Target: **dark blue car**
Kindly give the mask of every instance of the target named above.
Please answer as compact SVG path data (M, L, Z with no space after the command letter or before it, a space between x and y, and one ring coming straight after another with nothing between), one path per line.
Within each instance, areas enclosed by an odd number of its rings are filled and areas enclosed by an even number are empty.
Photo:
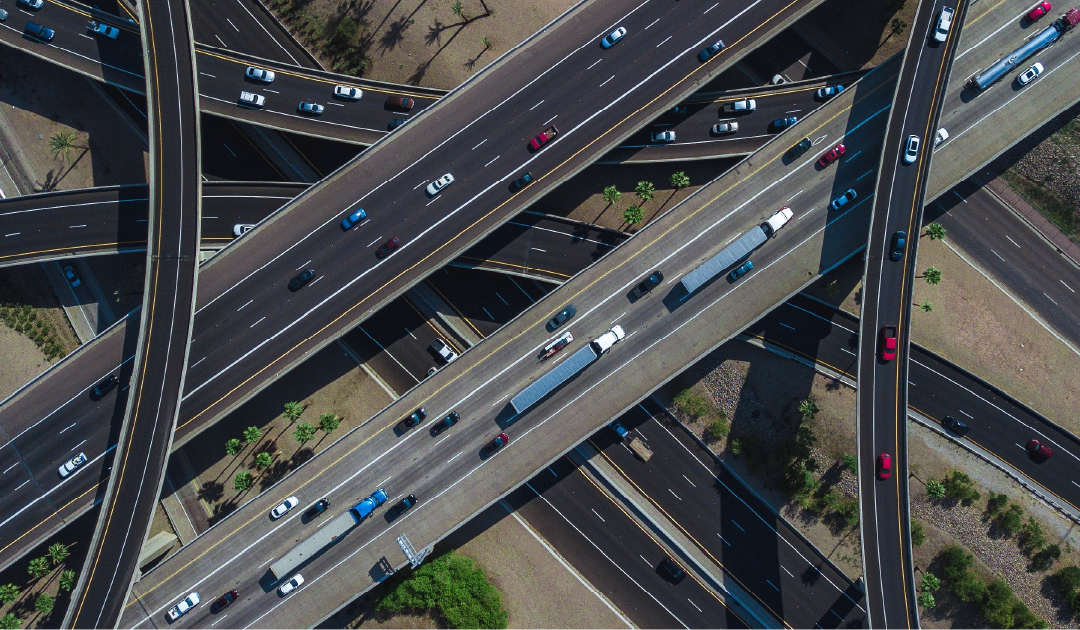
M341 221L341 226L343 230L348 230L366 217L366 213L362 208L357 210Z
M699 60L703 62L707 61L718 52L724 48L724 45L723 41L718 41L699 52Z
M774 120L772 123L772 126L775 131L780 131L789 127L795 124L798 120L796 116L791 116Z

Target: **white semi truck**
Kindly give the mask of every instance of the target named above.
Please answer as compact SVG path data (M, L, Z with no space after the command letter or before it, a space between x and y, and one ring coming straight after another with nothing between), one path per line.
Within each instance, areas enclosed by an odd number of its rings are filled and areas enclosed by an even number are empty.
M762 224L750 230L710 259L684 277L681 282L688 294L694 292L717 276L723 273L748 256L758 247L765 242L792 218L793 214L790 208L784 207Z
M527 387L512 399L511 403L515 411L520 414L537 402L563 383L584 369L617 342L626 336L621 326L616 325L586 346L576 352L553 369Z

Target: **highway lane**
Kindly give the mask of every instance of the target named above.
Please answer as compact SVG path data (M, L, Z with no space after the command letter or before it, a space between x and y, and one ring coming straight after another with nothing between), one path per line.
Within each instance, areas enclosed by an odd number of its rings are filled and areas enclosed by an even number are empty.
M183 390L196 294L200 239L201 185L198 94L193 43L186 0L144 0L138 5L145 27L142 31L149 117L150 173L145 290L126 408L113 458L114 470L103 497L101 510L85 561L65 615L66 627L115 627L139 569L140 555L156 510Z
M435 102L446 91L372 81L265 59L213 45L196 44L200 91L200 108L204 111L247 122L358 144L370 144L387 135L392 118L408 118ZM12 0L4 0L12 18L0 25L0 44L11 46L90 77L133 92L146 93L138 26L134 22L63 0L48 0L38 11L17 7ZM244 70L249 64L274 69L278 76L270 86L245 80ZM32 20L54 29L56 36L50 43L27 36L23 30L26 20ZM415 98L418 110L404 114L387 110L385 102L388 96L406 96ZM117 39L89 35L87 25L91 19L99 19L121 29ZM340 84L360 87L366 95L359 102L348 102L332 98L334 86ZM263 109L242 108L237 104L241 89L264 94L268 101ZM299 115L297 106L301 100L317 101L327 106L324 115L316 118Z
M617 503L606 494L567 457L562 457L507 496L505 502L519 513L583 575L640 628L732 628L757 627L756 620L743 618L690 575L679 584L672 584L659 575L655 568L669 554L652 532L643 528Z
M613 466L707 555L720 565L745 590L752 593L772 614L793 628L861 627L867 618L859 588L788 523L762 502L743 482L689 436L653 398L647 398L618 420L635 436L645 441L654 454L648 462L640 462L612 430L601 430L589 440Z
M247 504L139 581L122 623L159 625L165 608L195 587L210 592L239 587L243 595L229 613L230 624L245 625L305 625L350 600L373 577L384 555L393 566L404 560L394 539L403 532L420 549L514 488L626 408L625 391L644 391L676 375L690 360L718 345L727 330L733 335L772 302L857 249L867 221L857 207L837 215L824 211L838 174L846 186L876 162L875 139L880 139L895 74L882 73L830 103L823 119L809 118L806 124L831 138L845 132L849 141L866 145L865 155L849 160L843 170L822 172L813 168L816 153L791 166L778 159L787 142L766 146L766 152L721 178L560 288L453 363L455 371L443 370L426 380L368 423L369 431L351 433L265 495ZM290 606L274 598L264 567L306 534L294 517L270 524L265 512L283 496L297 494L303 504L329 494L334 505L344 507L382 484L392 497L410 491L423 501L397 521L387 524L379 513L302 569L308 583L289 597ZM647 272L660 267L676 278L718 249L725 240L754 226L792 196L792 189L802 191L792 203L798 217L754 256L760 268L739 284L716 281L688 300L671 295L671 283L631 305L625 294ZM567 327L583 342L596 337L615 321L626 328L627 338L578 377L521 417L514 417L505 400L536 377L538 349L552 337L542 323L568 301L577 304L578 314ZM422 404L433 418L452 409L462 414L459 424L436 440L419 430L397 438L392 428L404 414ZM481 459L477 451L501 429L510 434L510 445L493 457ZM205 623L198 614L180 625ZM744 200L732 208L727 199Z
M1080 344L1080 271L990 191L982 187L979 174L963 182L925 208L924 224L935 221L947 229L947 238L1034 311L1056 331L1075 345Z
M809 9L812 3L793 5L778 13L770 3L758 2L727 19L730 34L749 33L743 40L733 40L715 68L700 65L694 54L700 41L713 36L721 23L702 23L691 15L696 3L659 7L692 22L686 29L663 24L675 33L645 27L662 22L647 2L625 19L621 6L595 2L546 32L558 31L556 45L527 47L527 51L491 68L468 86L488 96L488 81L514 95L493 108L486 102L471 102L460 91L449 99L461 101L457 107L441 108L394 135L402 148L382 157L379 145L289 206L297 211L280 212L208 262L201 270L191 365L177 441L184 440L333 339L502 222L557 181L576 172L656 113L648 108L634 109L642 101L661 111L694 89L695 83L719 71L757 41ZM12 397L0 410L0 423L16 429L63 408L41 409L34 400L75 400L68 394L46 391L55 386L67 393L91 385L90 375L108 372L125 360L121 342L130 318L79 351L79 355ZM606 59L611 67L648 68L690 70L671 79L676 87L644 81L627 87L594 67ZM436 225L417 203L425 198L419 188L458 158L458 182L427 203L441 203ZM369 220L344 235L338 226L342 208L351 206L362 192L346 183L354 172L376 187L362 200L370 213ZM542 124L562 116L563 137L531 158L523 146ZM617 20L641 32L602 54L597 39ZM520 172L519 160L527 160L540 181L509 200L503 185ZM283 285L298 271L296 262L321 270L312 283L288 299ZM405 245L372 272L373 248L395 232L405 238ZM47 532L56 522L25 518L9 524L21 541ZM502 162L492 177L481 170L502 157L502 143L520 157ZM524 78L513 63L550 68L537 79ZM596 94L575 88L578 82L604 77ZM590 107L584 111L554 97L562 90ZM425 129L459 129L450 139L440 142ZM506 119L504 113L526 112L533 121L524 130L521 122ZM299 341L287 355L277 355L275 346L290 347L286 334ZM487 124L483 140L463 133ZM242 377L237 370L238 359L256 378ZM351 237L355 247L326 246ZM572 82L566 73L572 69L585 75ZM653 52L659 46L668 46L666 57ZM338 266L350 275L326 274ZM484 217L478 206L497 208ZM597 101L610 103L606 108L594 112ZM240 357L221 355L226 346ZM8 542L0 553L15 553Z
M482 339L492 334L517 315L530 307L550 291L550 286L541 286L537 283L516 280L508 275L480 270L470 271L448 265L424 280L443 300L461 316L472 330Z
M308 68L320 68L317 64L258 0L199 0L192 5L192 32L196 42L241 52L277 62Z
M917 627L918 621L909 524L907 457L907 374L908 336L917 244L925 191L933 153L933 140L966 11L966 2L927 0L920 2L914 18L886 134L878 174L864 275L859 360L857 403L860 515L862 554L871 627ZM895 326L899 333L895 361L884 358L882 326ZM956 14L943 42L935 41L935 30L940 14L947 7ZM891 256L890 240L898 229L911 236L899 256ZM891 458L891 476L881 477L877 462L882 453ZM917 148L907 146L911 135L923 143Z
M909 375L909 408L939 422L950 415L971 427L967 435L949 434L955 439L966 439L994 454L1017 470L1033 480L1064 503L1080 508L1080 487L1072 482L1080 480L1080 442L1074 437L1002 391L912 342ZM800 294L768 314L745 331L746 335L761 340L793 354L818 363L853 379L857 376L855 353L858 348L858 318ZM1051 446L1055 454L1051 459L1043 461L1030 457L1018 444L1022 445L1034 437Z

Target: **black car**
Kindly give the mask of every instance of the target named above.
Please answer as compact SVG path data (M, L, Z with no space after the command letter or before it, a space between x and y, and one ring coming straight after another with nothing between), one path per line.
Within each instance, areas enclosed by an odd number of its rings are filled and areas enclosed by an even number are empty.
M391 131L406 123L410 119L392 118L387 128Z
M575 316L577 311L575 306L571 304L566 306L566 307L552 318L549 323L552 329L556 329L570 319Z
M414 427L421 423L427 416L426 410L422 407L420 407L408 416L407 416L398 424L402 431L405 431Z
M392 518L396 518L405 512L416 504L417 500L416 496L414 494L410 494L393 506L388 511Z
M801 156L811 148L812 144L809 138L805 138L789 149L787 153L788 157L792 160L794 160Z
M686 575L685 571L672 558L667 557L658 566L657 571L664 579L676 584L680 583L684 579Z
M436 436L442 432L456 424L460 420L460 416L456 411L452 411L451 413L433 425L431 429L431 435Z
M309 521L325 511L329 506L329 502L327 498L322 498L308 509L303 516L305 520Z
M514 194L533 182L533 178L531 173L526 173L521 177L513 181L509 186L510 191Z
M119 383L119 377L115 373L106 377L92 388L90 395L91 399L95 400L99 400L111 391Z
M953 416L946 416L942 422L942 425L947 429L964 436L969 430L969 426L964 423L955 419Z
M288 284L290 291L296 291L306 284L311 281L314 276L315 271L312 269L306 269L292 279Z
M899 230L894 233L892 240L892 246L890 256L891 260L898 261L902 259L906 245L906 231Z
M658 270L656 270L635 287L632 291L633 296L636 298L640 298L657 286L664 280L664 275Z

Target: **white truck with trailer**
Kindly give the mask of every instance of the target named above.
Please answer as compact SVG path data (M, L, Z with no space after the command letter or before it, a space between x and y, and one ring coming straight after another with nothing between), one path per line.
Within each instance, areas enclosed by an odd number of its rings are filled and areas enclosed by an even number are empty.
M758 247L765 242L790 220L793 214L789 207L784 207L762 224L748 231L713 257L685 276L681 282L687 293L691 294L717 276L723 273L748 256Z
M621 326L616 325L586 346L576 352L542 377L528 386L512 399L511 403L516 413L520 414L547 395L552 391L596 360L613 345L626 336Z
M388 494L381 488L348 510L317 530L313 535L300 542L278 560L271 564L270 569L276 580L282 580L329 545L333 544L385 502Z

